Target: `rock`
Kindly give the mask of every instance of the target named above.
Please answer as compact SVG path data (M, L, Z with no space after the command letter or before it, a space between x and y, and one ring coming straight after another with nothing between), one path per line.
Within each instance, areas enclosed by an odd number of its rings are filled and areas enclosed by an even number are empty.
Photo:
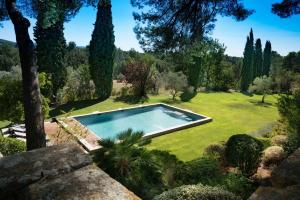
M73 172L56 178L55 179L45 180L31 185L25 190L21 192L21 196L24 200L28 199L32 200L47 199L63 200L68 199L87 199L116 200L138 200L139 198L129 191L123 186L119 183L111 178L104 172L100 170L97 166L93 165L89 165Z
M271 181L273 186L276 187L283 187L300 184L300 148L297 150L281 163L272 173Z
M82 149L76 144L64 144L22 153L12 156L5 157L0 160L0 199L14 200L45 199L57 200L64 199L78 199L83 200L88 199L119 200L135 200L140 199L135 194L128 190L118 182L110 177L93 163L89 155L84 153Z
M271 146L264 150L262 160L264 166L275 165L277 165L282 162L282 161L285 157L285 153L283 148L279 146Z
M0 153L0 158L4 157L3 156L1 152Z
M299 200L300 198L300 185L295 185L293 186L288 186L290 187L280 189L272 187L260 187L252 194L248 200Z

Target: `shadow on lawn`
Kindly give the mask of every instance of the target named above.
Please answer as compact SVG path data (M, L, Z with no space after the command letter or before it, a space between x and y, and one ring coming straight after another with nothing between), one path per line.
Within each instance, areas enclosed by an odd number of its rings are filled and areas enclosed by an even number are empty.
M266 107L274 106L272 105L274 104L267 102L262 103L261 101L253 100L249 100L249 102L257 106Z
M122 96L114 98L114 102L121 102L129 104L133 104L144 103L149 101L149 98L147 97L138 97L131 95L125 95L127 96Z
M55 117L62 114L81 109L98 103L101 102L101 101L97 99L92 99L94 100L90 100L76 101L67 103L54 108L55 109L50 110L49 115L50 118Z

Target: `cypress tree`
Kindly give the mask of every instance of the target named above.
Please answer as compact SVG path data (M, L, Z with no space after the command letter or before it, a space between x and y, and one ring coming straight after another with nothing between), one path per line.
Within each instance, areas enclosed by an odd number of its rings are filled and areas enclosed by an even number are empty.
M241 89L243 92L247 91L250 84L252 83L253 79L253 62L254 46L253 48L254 41L253 32L251 28L250 34L247 38L246 46L245 47L244 52L244 56L242 69L241 74Z
M259 77L263 75L262 72L263 74L263 60L262 49L261 40L259 39L257 39L255 45L254 57L253 66L253 73L254 77L253 78Z
M269 75L271 63L271 50L272 52L271 42L269 41L267 41L265 45L264 52L263 58L264 56L263 63L263 73L262 75L270 76Z
M194 88L194 92L197 92L197 90L199 83L202 62L201 57L193 56L193 63L190 63L189 67L188 68L188 84Z
M66 41L64 37L64 23L65 17L63 8L59 4L57 0L51 0L46 3L39 4L40 12L38 13L36 26L34 30L35 42L36 40L37 63L39 72L45 72L51 75L52 82L53 88L53 94L55 95L59 88L64 86L66 79L66 68L64 64L64 60L66 49ZM52 16L49 14L53 8L57 9L57 15Z
M99 99L104 100L110 96L112 88L112 84L113 64L115 48L114 41L115 40L114 36L112 20L111 5L111 0L100 0L98 3L98 8L96 20L94 30L92 34L92 38L90 42L89 52L90 52L89 58L90 70L91 76L95 84L96 88L96 92Z

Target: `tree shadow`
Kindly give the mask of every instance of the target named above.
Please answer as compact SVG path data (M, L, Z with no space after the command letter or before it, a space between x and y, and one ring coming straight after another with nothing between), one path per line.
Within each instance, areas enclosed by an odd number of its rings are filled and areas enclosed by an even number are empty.
M66 103L67 104L60 105L51 110L50 109L49 116L50 118L55 117L64 113L67 113L71 111L82 109L84 108L98 103L102 101L98 99L92 99L92 100L74 101Z
M257 106L265 107L269 107L274 105L273 104L268 102L261 103L263 102L256 100L249 100L247 101Z
M169 99L165 99L161 101L163 103L172 105L173 104L180 104L183 102L177 99L174 100L170 98Z
M125 95L127 96L122 96L114 98L114 100L112 101L117 102L121 102L129 104L133 105L132 104L144 103L149 101L149 98L147 97L139 97L132 95Z
M251 93L247 92L241 92L242 94L247 96L251 97L255 96Z

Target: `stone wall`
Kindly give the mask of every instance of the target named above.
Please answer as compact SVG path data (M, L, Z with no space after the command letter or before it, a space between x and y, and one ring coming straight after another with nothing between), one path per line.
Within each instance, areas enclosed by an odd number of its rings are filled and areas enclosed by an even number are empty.
M20 199L24 200L31 199L52 199L50 200L80 199L123 200L136 200L140 199L134 194L93 164L92 159L86 154L75 144L64 144L40 149L23 153L8 157L0 158L0 199Z
M248 200L300 200L300 148L297 150L285 160L272 172L271 179L271 186L264 187L262 186L257 189Z

